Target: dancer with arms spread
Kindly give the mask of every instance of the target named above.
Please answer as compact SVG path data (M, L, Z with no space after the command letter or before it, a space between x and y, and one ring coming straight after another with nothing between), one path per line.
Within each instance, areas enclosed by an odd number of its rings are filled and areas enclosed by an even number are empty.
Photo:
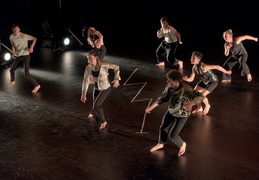
M226 71L225 69L218 65L209 65L202 62L201 60L203 56L200 52L196 51L193 51L191 57L190 62L191 60L191 64L193 64L191 76L190 77L184 76L183 79L184 80L188 82L192 82L195 78L196 74L200 79L200 80L197 84L194 89L195 90L201 93L205 97L203 101L205 105L204 111L200 102L198 105L198 108L192 112L194 113L203 111L203 115L205 115L209 112L210 106L207 96L209 94L217 87L218 83L218 79L217 75L211 70L215 69L222 72L226 74L230 74L233 72L229 71Z
M171 70L166 73L167 81L167 85L164 91L160 97L150 106L145 109L146 113L150 113L154 108L163 103L169 101L168 109L164 115L160 126L158 144L149 150L153 152L159 149L163 148L166 143L168 137L175 145L179 147L178 157L184 154L186 150L186 142L183 141L179 135L187 120L191 114L192 106L196 105L202 101L204 97L198 92L182 81L182 74L177 70ZM173 123L174 123L170 130L169 126Z
M30 53L33 53L34 47L36 43L37 39L37 38L27 34L20 32L20 28L18 24L13 24L12 29L13 33L11 34L9 38L12 45L12 57L14 61L10 70L11 80L6 86L7 87L11 86L11 85L15 84L15 71L18 67L19 63L23 62L24 70L24 76L28 79L34 84L34 88L31 93L37 93L41 86L39 84L32 75L31 76L29 72L30 62ZM32 42L29 48L28 46L28 41L32 41Z
M225 41L225 42L224 46L225 50L224 52L225 56L229 56L228 58L223 65L224 68L226 65L226 69L230 70L238 63L240 64L241 72L241 76L246 76L248 82L252 81L252 76L250 72L250 70L247 64L248 54L245 48L242 43L242 41L247 40L252 40L256 42L258 41L258 38L247 35L235 37L234 38L233 33L231 29L229 29L223 33L223 37ZM222 82L231 82L231 76L228 74L223 73L222 78Z

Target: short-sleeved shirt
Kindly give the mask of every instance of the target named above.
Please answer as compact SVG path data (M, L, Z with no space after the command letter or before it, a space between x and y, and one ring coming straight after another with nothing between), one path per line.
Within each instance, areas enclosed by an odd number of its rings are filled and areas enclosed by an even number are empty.
M28 50L28 41L33 40L33 37L29 35L22 33L20 33L20 34L16 36L13 34L10 35L10 38L9 38L12 45L13 46L15 47L15 54L17 57L22 56L28 55L30 54Z

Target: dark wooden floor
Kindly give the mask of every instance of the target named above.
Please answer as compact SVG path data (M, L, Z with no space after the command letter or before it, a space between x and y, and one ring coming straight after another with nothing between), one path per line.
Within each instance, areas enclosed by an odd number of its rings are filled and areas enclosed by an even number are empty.
M255 63L257 59L250 59L250 65L254 80L249 84L245 77L241 77L237 68L233 71L233 82L229 84L219 84L215 91L208 96L212 107L208 115L194 114L190 117L180 135L187 142L187 150L185 156L177 157L178 148L169 141L163 149L150 154L149 149L157 143L158 135L158 130L163 114L167 108L167 104L161 105L145 118L144 113L145 108L159 96L166 84L165 73L171 68L167 65L164 69L155 68L154 50L150 50L147 54L134 55L114 51L108 51L105 61L120 65L122 81L120 87L113 90L103 105L108 123L107 128L101 131L97 130L94 120L86 118L91 108L91 86L88 92L88 102L84 105L80 100L82 79L85 67L87 63L86 56L87 50L83 48L79 49L54 52L44 44L42 46L38 46L31 58L31 74L38 80L42 87L36 95L31 93L33 86L23 75L22 66L16 72L16 84L9 88L3 87L9 80L9 68L1 68L0 91L0 179L43 179L126 180L177 180L245 179L250 180L259 179L259 120L259 103L259 76L257 70L259 65ZM184 74L191 75L191 66L189 62L190 52L184 60ZM203 61L213 58L206 56ZM190 83L193 88L197 81ZM222 65L223 60L217 64ZM219 72L216 72L221 77Z

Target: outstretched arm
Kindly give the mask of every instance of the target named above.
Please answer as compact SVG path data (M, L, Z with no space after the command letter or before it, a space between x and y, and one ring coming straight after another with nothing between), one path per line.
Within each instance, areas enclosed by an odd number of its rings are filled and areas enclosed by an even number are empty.
M205 73L206 71L215 69L222 72L226 74L232 74L232 71L228 71L226 70L222 67L218 65L205 65L204 68Z
M188 82L192 82L194 80L195 76L194 68L193 66L191 76L188 78L187 76L183 76L183 80Z
M154 108L158 106L158 103L156 102L155 101L152 105L147 108L146 108L145 112L147 113L151 113L151 112Z
M243 35L245 36L240 36L236 38L236 42L238 45L241 41L246 40L254 40L256 42L259 40L257 39L259 38L248 35Z

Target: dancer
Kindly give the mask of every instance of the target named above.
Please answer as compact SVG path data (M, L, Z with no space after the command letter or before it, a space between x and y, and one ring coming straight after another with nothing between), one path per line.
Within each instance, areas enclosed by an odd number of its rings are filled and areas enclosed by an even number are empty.
M87 31L87 41L90 46L95 50L96 50L97 53L98 51L99 56L99 60L103 61L104 57L106 54L107 50L105 45L104 44L103 35L93 27L89 27ZM82 32L83 30L83 37L84 35L84 31L88 28L84 27L83 26Z
M201 102L204 97L198 92L193 89L188 85L182 81L182 77L181 73L177 70L171 70L166 73L167 81L167 85L164 91L160 97L150 106L145 109L146 113L150 113L153 109L164 102L170 101L168 108L163 118L160 126L158 144L149 150L152 152L157 150L163 148L167 140L167 137L177 146L180 148L178 155L179 156L183 155L186 150L186 142L183 141L179 135L179 134L188 118L191 114L192 106ZM169 131L170 124L174 122L174 124Z
M215 69L218 70L226 74L231 74L232 72L231 71L227 71L223 68L221 66L215 65L208 65L202 62L201 60L203 56L200 52L196 51L193 51L191 57L190 62L191 60L191 64L193 64L191 76L189 78L186 76L183 77L183 81L184 80L188 82L192 82L195 78L196 73L197 75L201 80L196 84L196 85L194 89L195 90L201 93L205 97L203 101L205 105L204 112L201 103L198 104L198 108L196 110L192 111L192 113L201 112L203 111L203 115L205 115L209 112L210 106L207 96L209 94L217 87L218 83L218 78L216 74L211 70Z
M243 40L253 40L257 42L258 40L258 38L247 35L236 37L233 36L233 33L231 29L229 29L223 33L223 37L225 41L224 47L225 49L225 53L224 51L225 56L229 56L229 57L223 65L223 67L228 66L225 68L230 70L238 63L240 64L240 68L242 68L241 72L241 76L245 76L247 77L247 81L250 82L252 81L252 76L250 72L249 68L246 62L248 58L248 54L242 43ZM223 73L222 78L222 82L231 82L231 76L227 74ZM231 56L228 55L232 54L231 55Z
M178 44L182 44L181 37L180 33L173 27L169 25L168 19L167 17L163 17L160 19L161 27L157 32L157 36L160 40L160 38L164 38L162 42L160 44L156 51L156 57L158 64L155 65L158 66L163 66L165 65L164 61L165 59L171 64L175 66L179 65L179 69L182 69L183 67L183 61L178 60L175 56L176 51L178 46Z
M15 71L18 67L19 63L22 62L24 67L24 73L25 77L31 81L34 85L35 86L33 90L32 89L32 93L37 93L41 86L38 83L32 75L31 76L29 72L30 60L30 53L33 53L33 50L37 40L37 38L27 34L20 32L20 28L18 24L14 24L13 23L12 28L13 33L11 34L9 38L12 45L12 57L14 61L10 70L11 80L6 86L7 87L11 86L11 85L15 84ZM32 42L29 49L28 47L28 41L32 41Z
M94 88L93 89L93 107L91 111L98 125L100 124L100 129L104 129L106 127L107 123L106 119L105 118L102 106L103 103L109 94L111 90L110 86L111 86L108 76L109 75L108 70L113 68L114 72L114 81L111 82L114 83L113 87L117 88L120 84L119 85L120 75L120 71L119 66L114 64L103 62L98 59L98 54L95 50L91 50L88 54L89 63L86 67L85 69L83 82L82 87L82 91L81 100L84 104L87 100L86 96L88 88L90 84L95 84Z

